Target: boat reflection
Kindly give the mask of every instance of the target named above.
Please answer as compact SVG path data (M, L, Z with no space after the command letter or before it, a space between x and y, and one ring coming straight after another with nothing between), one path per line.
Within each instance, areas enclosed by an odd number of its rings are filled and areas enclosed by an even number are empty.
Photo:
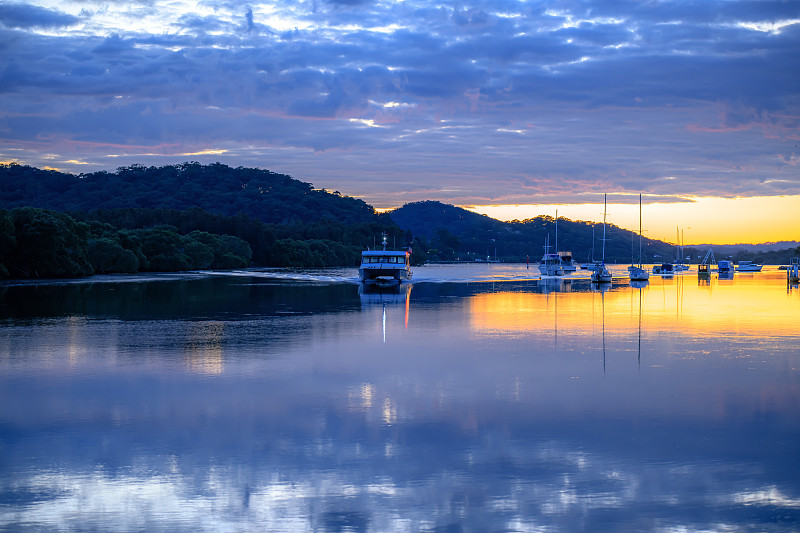
M410 295L413 284L408 283L393 284L359 284L359 295L362 305L366 307L378 306L382 306L382 334L383 342L386 343L386 325L387 321L386 306L395 306L404 305L404 329L408 329L410 309Z
M559 292L572 292L572 279L560 277L544 277L539 280L538 284L542 293Z
M358 292L362 305L371 305L402 304L408 302L413 284L409 283L391 284L360 284Z
M612 289L612 283L591 282L591 290L594 292L606 293Z

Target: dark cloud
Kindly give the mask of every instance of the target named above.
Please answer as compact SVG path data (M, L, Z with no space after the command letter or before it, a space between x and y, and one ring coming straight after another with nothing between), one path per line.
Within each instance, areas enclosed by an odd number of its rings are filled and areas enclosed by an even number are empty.
M0 4L0 23L9 28L56 28L74 25L80 22L79 18L62 12L33 5L23 4Z

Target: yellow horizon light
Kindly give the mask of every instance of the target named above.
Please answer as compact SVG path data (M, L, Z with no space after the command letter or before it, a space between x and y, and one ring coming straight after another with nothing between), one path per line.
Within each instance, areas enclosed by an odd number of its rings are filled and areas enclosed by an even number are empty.
M643 236L672 243L677 242L679 233L685 245L755 243L800 240L800 195L790 196L756 197L742 198L696 197L690 202L644 204L642 210ZM603 203L584 203L579 204L520 204L463 206L464 208L502 221L519 220L544 215L554 216L557 209L559 217L598 223L603 223ZM607 209L607 222L628 230L639 232L639 203L609 203Z

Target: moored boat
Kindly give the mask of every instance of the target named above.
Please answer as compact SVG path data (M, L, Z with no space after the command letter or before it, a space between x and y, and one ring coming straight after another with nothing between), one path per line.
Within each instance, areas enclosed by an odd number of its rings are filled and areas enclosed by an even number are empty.
M734 272L734 263L729 260L720 260L717 264L717 269L719 273L725 273Z
M604 263L605 244L606 208L606 199L607 197L604 193L604 208L603 231L602 259L599 268L592 271L590 278L592 282L599 283L610 283L612 280L612 276L610 272L606 267Z
M641 202L642 198L640 193L639 200L639 258L638 265L631 265L628 270L629 272L629 279L635 281L642 281L649 280L650 275L642 266L641 258L642 252L642 204Z
M760 272L763 266L763 265L758 264L751 261L739 261L738 265L735 269L739 272Z
M564 273L569 273L577 271L577 267L573 259L571 252L567 251L561 251L557 252L558 256L559 256L560 264Z
M665 275L674 275L674 265L671 263L663 263L660 265L654 265L652 269L652 273L656 274Z
M800 258L795 258L790 259L790 265L786 268L787 272L787 279L789 283L796 283L800 282Z
M552 253L548 253L550 248L549 241L549 233L544 244L545 252L540 260L538 268L542 276L563 276L564 274L559 255Z

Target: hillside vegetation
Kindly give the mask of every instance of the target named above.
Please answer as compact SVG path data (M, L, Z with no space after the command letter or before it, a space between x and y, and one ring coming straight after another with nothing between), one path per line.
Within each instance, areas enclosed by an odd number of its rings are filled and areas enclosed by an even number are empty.
M576 261L583 262L591 260L594 242L594 258L600 261L602 254L602 224L559 218L557 225L558 242L556 247L556 220L549 216L540 216L520 221L503 222L455 206L429 201L408 204L389 213L395 223L430 244L429 258L443 260L471 260L497 257L511 262L538 261L544 252L545 241L549 234L550 252L571 251ZM638 234L607 223L605 258L608 263L629 263L633 256L638 262L639 246ZM675 259L677 252L676 246L660 241L642 238L643 262L657 262Z
M77 175L13 164L0 166L0 207L7 208L28 206L68 212L85 212L98 209L119 208L136 208L181 210L196 208L219 215L234 216L240 213L265 223L282 224L304 223L329 218L347 224L367 223L375 220L375 210L361 200L344 196L337 192L314 189L312 185L286 175L258 169L240 167L234 168L219 163L206 165L194 162L159 167L136 165L119 168L116 173L100 172Z
M578 262L601 258L602 225L559 218L556 243L556 221L550 216L504 222L436 201L413 202L388 213L378 214L364 201L317 188L291 177L266 170L194 162L160 167L128 166L115 171L76 175L15 164L0 165L0 277L67 277L114 272L166 271L253 266L309 267L356 266L362 249L373 247L383 231L389 233L389 242L398 247L413 246L412 263L497 259L506 262L539 261L548 235L552 251L571 251ZM610 224L606 226L605 257L608 263L627 263L638 258L638 235ZM678 253L675 245L644 238L642 262L674 261ZM747 259L771 264L788 262L788 258L800 254L800 248L779 251L737 252L734 259ZM695 262L708 250L685 248L683 256Z

